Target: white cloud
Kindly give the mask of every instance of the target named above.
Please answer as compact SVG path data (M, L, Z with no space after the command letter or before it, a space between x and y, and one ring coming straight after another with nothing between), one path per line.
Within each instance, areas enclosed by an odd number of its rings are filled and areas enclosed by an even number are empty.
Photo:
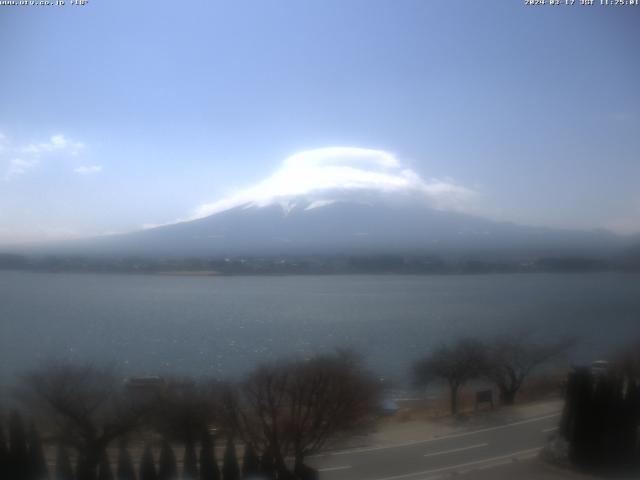
M74 169L74 172L80 175L89 175L96 174L102 172L102 166L98 165L83 165Z
M5 181L24 174L33 169L40 163L41 157L47 154L65 154L75 156L86 146L83 143L71 140L60 134L51 136L48 141L39 143L32 143L25 146L13 145L6 136L0 131L0 168L4 162L6 166L4 177ZM100 170L89 170L85 172L77 172L83 174L96 173ZM88 166L92 169L97 166ZM9 160L13 155L13 159Z
M228 197L197 207L189 219L197 219L232 208L248 204L264 206L274 203L285 203L293 197L304 196L313 202L342 198L355 192L398 193L411 194L423 199L436 209L465 210L475 192L448 179L423 179L415 172L402 166L399 160L391 153L379 150L349 147L331 147L299 152L287 158L275 173L258 184L238 192Z
M39 162L36 160L27 160L19 158L14 158L9 161L9 164L4 177L5 180L9 180L13 178L24 174L35 167Z
M22 153L37 155L44 153L48 153L56 151L69 153L75 155L84 148L84 143L68 140L64 135L58 134L50 137L48 142L44 142L36 144L29 144L21 148Z

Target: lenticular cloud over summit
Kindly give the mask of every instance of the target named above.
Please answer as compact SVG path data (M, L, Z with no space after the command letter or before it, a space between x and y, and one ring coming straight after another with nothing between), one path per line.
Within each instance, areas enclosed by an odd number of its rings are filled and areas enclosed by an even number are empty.
M393 154L380 150L350 147L329 147L298 152L284 160L281 166L274 174L255 185L220 200L198 207L190 219L202 218L232 208L242 206L265 206L273 204L280 204L284 206L297 199L303 198L313 206L319 206L336 201L358 201L367 195L396 193L407 195L426 202L432 207L445 210L465 210L474 191L447 180L431 179L425 180L412 170L404 167Z

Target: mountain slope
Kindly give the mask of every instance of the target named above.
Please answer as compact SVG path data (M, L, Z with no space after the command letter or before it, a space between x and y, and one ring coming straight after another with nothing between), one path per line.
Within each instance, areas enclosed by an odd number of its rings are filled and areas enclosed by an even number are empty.
M591 232L547 229L496 222L460 213L436 210L420 203L375 202L361 203L351 201L315 203L298 200L282 204L276 204L260 207L249 204L224 211L205 218L102 239L91 243L90 249L103 253L183 256L349 254L397 253L410 254L459 254L476 253L503 256L570 254L608 255L621 247L624 241L611 233L601 231Z

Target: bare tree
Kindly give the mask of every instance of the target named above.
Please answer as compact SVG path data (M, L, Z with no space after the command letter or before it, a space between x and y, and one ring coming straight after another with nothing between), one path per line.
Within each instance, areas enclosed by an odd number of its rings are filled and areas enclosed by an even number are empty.
M220 385L214 381L198 383L190 379L180 379L176 378L166 381L166 387L154 400L153 413L150 417L150 422L153 427L166 438L186 443L194 443L199 439L201 432L216 420L216 414L219 401Z
M496 384L499 390L501 402L506 405L514 404L516 395L522 386L526 378L537 368L559 357L573 345L573 339L564 339L556 342L545 344L536 343L528 332L522 334L501 336L491 341L487 346L487 361L485 367L485 376Z
M297 467L301 466L306 456L319 450L331 440L362 427L372 419L377 403L377 384L361 368L353 356L338 353L331 355L322 355L307 361L293 361L260 367L250 375L238 390L227 395L225 404L234 429L240 433L246 442L271 456L278 471L286 472L284 458L293 454Z
M458 412L458 397L459 389L470 380L479 377L485 368L485 348L481 341L470 338L460 338L451 345L444 345L437 348L429 355L414 364L413 371L416 382L421 385L425 385L435 379L442 379L447 382L450 390L450 399L451 413L455 416Z
M280 470L285 469L284 457L287 448L286 441L283 437L282 427L285 420L286 410L285 395L289 372L285 365L259 366L246 380L239 385L228 385L223 396L223 407L225 412L224 427L228 436L240 435L246 444L250 444L262 451L271 451L275 467Z
M77 449L79 460L77 480L95 480L102 453L112 441L135 429L141 422L145 409L144 405L132 402L124 393L121 380L111 368L88 365L52 364L30 372L23 379L23 387L20 392L24 400L51 421L59 439Z
M378 403L378 388L372 378L363 371L354 357L343 352L335 355L326 355L317 357L305 362L292 365L292 371L287 391L289 412L289 422L288 433L297 465L301 467L305 456L318 451L330 440L341 434L348 434L365 427L372 418Z

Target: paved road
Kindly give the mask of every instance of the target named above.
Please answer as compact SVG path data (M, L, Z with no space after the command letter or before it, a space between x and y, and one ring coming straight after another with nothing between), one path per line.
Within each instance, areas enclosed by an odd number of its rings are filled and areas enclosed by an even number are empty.
M355 449L321 455L310 459L309 463L319 469L321 480L426 480L490 468L512 462L516 459L530 458L536 455L544 444L546 439L555 428L560 417L558 413L523 420L508 424L490 427L414 442L391 446Z

